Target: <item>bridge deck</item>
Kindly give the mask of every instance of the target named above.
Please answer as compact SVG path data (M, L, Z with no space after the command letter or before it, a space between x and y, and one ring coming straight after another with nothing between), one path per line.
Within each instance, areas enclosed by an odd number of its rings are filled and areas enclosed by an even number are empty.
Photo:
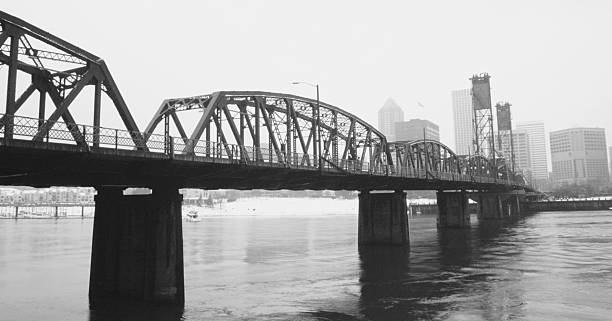
M213 189L223 188L246 189L287 189L302 190L306 189L355 190L421 190L432 189L506 190L518 187L505 180L476 176L420 170L397 171L389 167L372 168L368 163L346 162L341 167L328 161L322 162L322 168L309 155L294 155L293 159L281 159L264 149L256 150L251 147L232 146L229 150L214 142L198 142L196 146L204 146L189 154L183 153L183 145L171 143L164 137L149 137L149 151L137 150L127 132L113 129L99 129L99 147L93 147L93 130L88 126L59 123L42 141L33 141L32 137L36 130L35 119L20 117L13 126L14 138L9 140L0 140L0 185L26 185L43 187L56 185L85 186L115 185L122 186L154 186L164 184L172 184L178 187ZM86 139L87 145L77 145L71 139L71 131L76 127ZM241 157L241 151L251 157Z

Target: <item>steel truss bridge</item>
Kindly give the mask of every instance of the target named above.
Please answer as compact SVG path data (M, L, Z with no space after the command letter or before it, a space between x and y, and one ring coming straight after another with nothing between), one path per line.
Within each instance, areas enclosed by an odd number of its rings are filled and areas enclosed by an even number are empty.
M405 189L438 190L438 227L469 227L468 193L478 192L480 215L497 219L519 215L521 206L520 193L528 189L523 179L500 162L481 157L459 156L441 142L424 140L405 143L388 142L377 129L343 109L307 98L281 93L245 91L223 91L199 96L164 100L143 132L138 128L108 68L102 59L20 19L0 11L0 80L6 75L6 106L0 116L0 185L59 186L94 186L96 190L89 286L90 303L110 298L184 305L184 288L182 224L182 198L178 188L291 189L359 190L358 244L406 245L410 242ZM122 128L108 128L101 125L102 102L121 122ZM151 195L123 195L124 187L151 187ZM93 114L93 121L77 120L75 114ZM369 193L373 190L393 190L389 192Z
M144 131L139 130L108 68L102 59L16 17L0 11L0 64L7 67L6 105L0 119L0 185L149 186L171 184L178 187L254 189L344 189L359 190L392 189L396 190L425 189L511 190L525 188L526 184L522 177L503 167L493 167L486 158L459 156L441 142L425 140L403 143L388 142L382 133L358 117L340 108L310 99L289 94L249 91L225 91L191 97L164 100ZM102 95L107 97L123 124L123 128L107 128L101 126ZM93 115L93 123L77 122L70 110L88 108ZM92 103L72 107L88 86L93 87ZM36 115L27 115L19 113L37 91ZM29 82L21 92L16 91L24 75L29 76Z

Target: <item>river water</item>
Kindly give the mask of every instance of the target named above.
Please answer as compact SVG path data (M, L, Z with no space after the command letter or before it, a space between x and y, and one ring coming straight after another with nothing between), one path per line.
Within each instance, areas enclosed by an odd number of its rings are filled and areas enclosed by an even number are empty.
M331 212L307 215L266 215L206 217L200 222L184 222L184 246L186 302L184 309L156 308L141 306L118 305L90 308L87 300L92 224L92 219L0 220L0 320L608 320L612 319L612 211L587 212L540 213L502 224L479 223L474 215L471 229L437 231L434 216L419 216L410 219L411 247L357 247L357 215Z

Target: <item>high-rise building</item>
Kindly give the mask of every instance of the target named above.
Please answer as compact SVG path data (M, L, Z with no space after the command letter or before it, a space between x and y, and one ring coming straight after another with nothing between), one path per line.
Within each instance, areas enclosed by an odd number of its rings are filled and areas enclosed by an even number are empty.
M529 150L529 140L528 133L524 131L517 131L515 130L512 135L512 143L514 147L512 151L509 148L509 143L502 144L502 148L500 152L506 157L511 158L511 152L514 151L514 171L523 173L524 177L530 182L532 179L532 172L530 155Z
M470 89L463 89L461 90L456 90L451 92L452 96L452 101L454 121L455 147L454 151L459 155L463 155L474 154L474 148L473 146L474 142L473 115L472 98Z
M530 172L532 167L531 162L529 145L529 141L528 132L518 131L513 133L514 155L515 163L515 167L519 169L526 170Z
M438 125L428 120L416 119L412 119L407 121L397 122L395 124L395 141L410 141L426 139L431 140L440 141L439 129Z
M548 170L548 163L546 147L546 141L544 125L543 121L529 121L517 123L516 128L517 132L526 132L529 142L529 154L533 180L532 183L538 185L547 184L549 175Z
M396 140L395 135L395 122L400 122L404 120L404 114L402 109L392 98L388 98L384 105L379 109L378 114L378 129L386 136L387 140L391 142Z
M612 182L612 146L610 146L609 149L609 158L608 156L609 164L609 169L610 179Z
M603 184L609 182L608 160L606 146L605 129L601 128L572 128L568 129L550 132L550 143L553 174L556 184Z

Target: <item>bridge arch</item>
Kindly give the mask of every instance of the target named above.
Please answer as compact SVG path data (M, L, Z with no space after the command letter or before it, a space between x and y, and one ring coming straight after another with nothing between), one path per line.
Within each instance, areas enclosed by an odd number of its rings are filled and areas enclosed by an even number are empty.
M393 168L393 172L403 176L412 174L415 175L423 174L433 178L440 178L446 174L454 174L458 175L466 173L466 169L460 157L446 145L438 141L432 140L417 140L406 142L394 142L388 143L388 148L391 160L390 164Z
M388 162L385 136L375 128L358 117L342 109L324 102L289 94L255 91L221 91L205 95L164 100L146 128L144 136L148 140L161 130L159 124L164 123L163 135L181 137L173 142L175 150L180 150L185 154L216 157L219 155L244 162L273 163L291 167L298 166L330 168L376 172L384 171ZM192 128L189 135L186 128Z

